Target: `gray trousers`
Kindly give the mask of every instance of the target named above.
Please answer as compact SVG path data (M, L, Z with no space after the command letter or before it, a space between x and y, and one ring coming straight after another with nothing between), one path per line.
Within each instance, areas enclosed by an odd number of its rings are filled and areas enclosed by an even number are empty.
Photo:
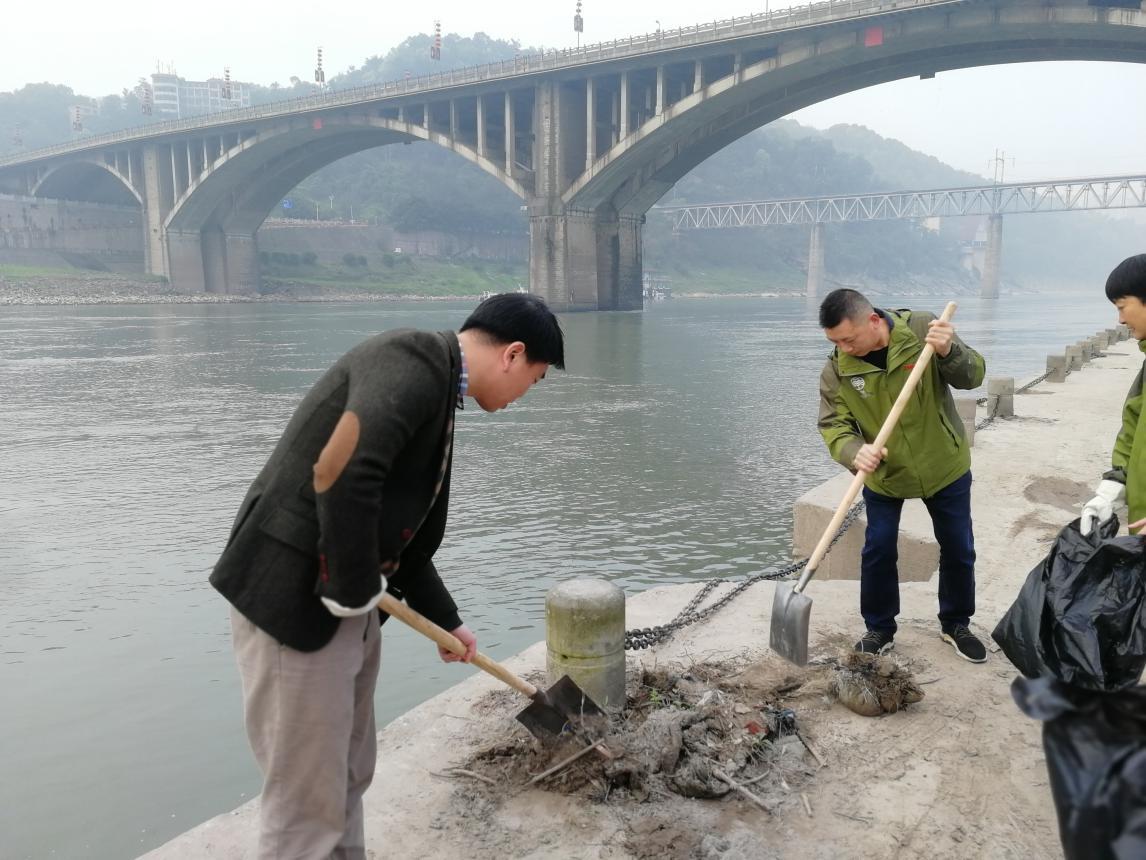
M342 620L333 640L317 652L300 652L279 643L232 608L231 619L234 647L242 681L246 728L251 747L265 780L260 800L259 860L364 860L365 854L362 797L373 777L376 758L376 734L373 698L380 665L380 630L377 613Z

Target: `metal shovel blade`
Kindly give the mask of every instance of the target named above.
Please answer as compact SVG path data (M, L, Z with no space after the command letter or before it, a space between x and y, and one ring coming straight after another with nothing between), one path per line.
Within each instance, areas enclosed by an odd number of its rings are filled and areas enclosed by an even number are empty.
M807 666L810 619L812 600L803 594L795 591L794 582L777 582L772 610L770 630L770 645L771 649L794 664L801 666Z
M536 737L541 738L550 735L558 735L570 728L581 725L589 718L604 717L604 713L599 706L578 687L566 674L546 691L539 690L532 698L532 703L517 715L517 719Z

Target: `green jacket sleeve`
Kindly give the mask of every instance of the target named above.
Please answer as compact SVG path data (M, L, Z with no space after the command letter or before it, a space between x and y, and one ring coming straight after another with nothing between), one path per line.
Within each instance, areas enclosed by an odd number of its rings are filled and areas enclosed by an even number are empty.
M1126 474L1142 407L1145 364L1136 377L1129 390L1124 404L1121 429L1116 439L1112 454L1112 469L1102 477L1106 479L1127 483Z
M949 354L944 357L935 356L941 379L952 387L959 389L973 389L981 385L985 376L985 360L979 353L965 344L958 336L954 334Z
M847 468L852 469L855 456L865 442L858 424L840 394L840 379L830 358L822 372L820 380L820 403L818 423L818 429L826 444L832 457Z
M953 334L951 348L947 356L941 357L937 355L935 358L941 379L953 388L966 390L975 388L981 385L985 376L985 361L981 354L964 343L957 334Z
M979 353L968 346L955 333L948 356L943 357L935 356L935 362L943 382L956 389L973 389L981 385L985 376L985 361ZM909 321L909 326L922 343L925 340L929 323L938 318L933 314L921 311L911 311Z

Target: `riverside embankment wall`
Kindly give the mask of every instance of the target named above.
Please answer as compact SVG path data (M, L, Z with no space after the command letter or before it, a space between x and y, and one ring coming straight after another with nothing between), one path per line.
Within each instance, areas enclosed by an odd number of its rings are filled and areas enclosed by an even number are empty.
M290 221L268 219L259 230L257 238L260 253L316 253L319 264L338 265L346 253L365 256L373 268L383 264L383 257L400 254L448 259L480 260L494 262L525 262L528 258L528 234L462 232L452 233L432 230L400 231L383 224Z
M123 272L144 272L144 257L141 213L139 208L92 203L54 200L0 194L0 261L16 265L57 267L67 265L83 268L102 268Z
M0 195L0 262L28 266L70 266L140 273L144 272L144 252L140 210L136 207ZM314 253L319 263L332 266L341 264L346 253L366 257L372 267L384 265L384 258L398 254L524 264L528 257L528 237L526 233L449 233L435 230L397 231L384 224L300 221L268 219L256 234L260 252L288 254Z

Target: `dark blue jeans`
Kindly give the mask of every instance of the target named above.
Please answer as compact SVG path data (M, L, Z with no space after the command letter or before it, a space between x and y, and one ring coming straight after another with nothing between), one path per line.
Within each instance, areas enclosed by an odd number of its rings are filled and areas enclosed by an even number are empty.
M975 555L970 506L971 475L970 471L924 501L932 520L934 533L940 548L939 575L939 620L944 631L957 624L967 625L975 610L975 590L974 571ZM863 494L866 503L867 527L861 563L861 613L868 629L895 633L900 609L897 562L898 558L897 542L903 500L878 494L864 487Z

